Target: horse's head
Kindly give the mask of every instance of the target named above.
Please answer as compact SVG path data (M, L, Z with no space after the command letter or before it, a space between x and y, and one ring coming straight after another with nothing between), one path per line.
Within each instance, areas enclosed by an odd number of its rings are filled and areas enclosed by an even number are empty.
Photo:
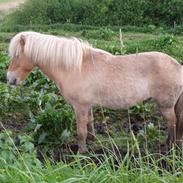
M7 74L7 79L8 83L14 85L18 85L27 77L34 67L34 64L28 59L24 53L25 40L24 36L21 36L19 40L19 44L20 48L19 54L17 55L12 56L10 65L9 66Z

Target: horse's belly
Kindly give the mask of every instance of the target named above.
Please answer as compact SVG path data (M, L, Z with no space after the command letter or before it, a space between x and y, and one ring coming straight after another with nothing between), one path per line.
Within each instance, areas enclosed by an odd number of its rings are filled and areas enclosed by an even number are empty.
M151 97L150 94L149 89L147 84L143 83L143 85L139 83L137 84L132 86L132 85L125 87L115 87L107 88L101 91L100 92L96 98L95 102L96 104L94 105L99 105L111 108L126 108L136 104L136 103L141 102Z
M103 98L99 99L96 103L95 101L95 105L96 105L112 108L127 108L134 105L147 99L150 98L148 95L146 96L142 96L137 98L137 97L128 98L127 96L127 99L124 95L124 97L112 97L107 99L105 98L106 99Z

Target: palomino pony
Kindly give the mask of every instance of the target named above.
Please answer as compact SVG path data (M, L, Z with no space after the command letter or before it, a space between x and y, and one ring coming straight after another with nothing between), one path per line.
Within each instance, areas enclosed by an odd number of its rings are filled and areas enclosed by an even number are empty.
M84 152L87 150L86 145L86 139L94 137L92 106L103 106L111 108L126 108L149 98L154 98L159 106L160 110L168 123L169 142L175 142L176 138L181 139L183 130L181 121L182 117L178 117L180 125L178 125L181 130L176 130L176 122L175 105L179 114L181 114L181 104L183 101L178 100L183 90L183 70L181 65L173 58L163 53L157 52L147 52L121 56L116 56L102 50L94 48L87 43L75 38L66 38L32 32L21 32L14 36L11 41L9 47L9 51L11 58L11 63L8 70L7 79L10 84L19 85L28 75L34 67L38 67L51 79L57 84L63 97L73 106L75 112L77 124L77 129L79 152ZM179 133L176 137L176 131ZM177 105L177 101L181 101Z

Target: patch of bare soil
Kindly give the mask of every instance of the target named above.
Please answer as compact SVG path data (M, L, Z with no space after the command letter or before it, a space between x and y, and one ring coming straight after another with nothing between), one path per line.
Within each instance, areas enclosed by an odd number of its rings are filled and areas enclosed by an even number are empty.
M11 130L15 132L19 132L18 133L22 131L27 125L26 119L24 119L24 118L21 114L17 112L17 113L12 114L12 115L10 114L7 119L7 116L6 118L4 117L0 117L0 131L4 131L5 129L7 130Z
M24 2L24 0L17 0L13 2L1 3L0 6L0 11L4 11L14 9L18 7L18 6Z

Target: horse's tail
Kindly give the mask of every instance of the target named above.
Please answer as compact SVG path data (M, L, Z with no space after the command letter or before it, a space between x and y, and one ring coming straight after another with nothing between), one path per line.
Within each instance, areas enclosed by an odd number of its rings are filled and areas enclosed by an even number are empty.
M178 100L175 106L175 112L177 120L176 127L176 137L178 144L181 143L182 139L183 141L183 92L182 92L178 99Z

